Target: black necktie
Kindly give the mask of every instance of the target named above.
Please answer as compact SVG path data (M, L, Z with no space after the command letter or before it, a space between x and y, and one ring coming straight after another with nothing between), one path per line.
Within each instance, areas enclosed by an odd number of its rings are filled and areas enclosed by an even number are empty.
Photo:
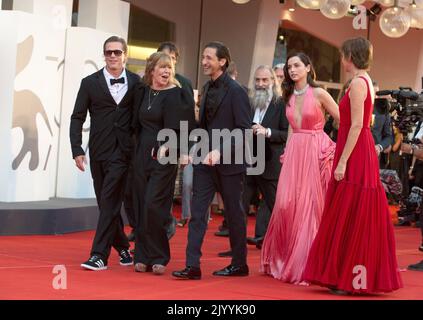
M121 83L123 84L125 83L125 79L123 76L122 78L114 79L110 79L110 84L113 85L117 83Z

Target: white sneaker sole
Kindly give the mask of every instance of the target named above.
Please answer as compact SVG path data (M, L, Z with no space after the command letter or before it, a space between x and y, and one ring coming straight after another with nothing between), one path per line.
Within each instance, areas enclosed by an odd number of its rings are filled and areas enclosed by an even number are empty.
M102 268L98 267L95 267L84 264L81 264L81 267L86 269L94 271L98 271L107 270L107 266L101 267Z
M121 263L120 261L120 265L123 266L132 266L133 264L133 262L127 263Z

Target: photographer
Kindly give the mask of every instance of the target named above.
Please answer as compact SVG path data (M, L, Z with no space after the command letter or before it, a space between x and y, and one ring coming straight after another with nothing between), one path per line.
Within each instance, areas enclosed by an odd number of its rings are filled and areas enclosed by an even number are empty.
M402 143L401 146L401 150L402 152L410 154L417 158L419 160L423 160L423 144L418 145L414 144L410 144Z
M415 133L412 141L416 143L401 143L401 152L412 155L413 159L412 164L410 168L410 176L413 176L415 178L414 185L418 186L423 189L423 128L422 121L419 121L416 128Z
M401 143L401 151L405 153L413 155L416 160L414 163L414 167L411 168L412 173L415 177L415 185L419 187L423 187L423 160L423 128L422 121L419 121L415 133L413 140L417 142L417 144L413 144ZM420 225L422 237L422 243L419 248L420 251L423 251L423 222L422 205L420 205L420 215L419 213L420 221ZM409 266L407 269L417 271L423 271L423 260L418 263Z
M375 99L371 127L372 134L375 142L375 146L376 152L379 158L379 165L381 169L385 169L388 164L388 154L394 142L393 139L393 134L391 124L391 117L389 113L390 107L390 103L388 97L384 96L380 96ZM373 81L375 92L379 91L376 81Z

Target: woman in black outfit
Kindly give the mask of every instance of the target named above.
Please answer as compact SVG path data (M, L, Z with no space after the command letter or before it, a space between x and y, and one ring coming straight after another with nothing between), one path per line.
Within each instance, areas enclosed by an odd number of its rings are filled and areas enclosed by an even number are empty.
M134 262L136 272L146 272L151 271L156 274L163 274L170 259L169 241L167 235L167 227L172 218L171 211L177 168L177 163L160 164L157 157L162 157L174 150L169 150L160 144L157 139L159 131L163 129L173 129L177 134L179 147L180 121L187 121L189 131L195 126L194 101L191 93L181 88L179 82L174 78L175 72L171 57L165 53L159 52L152 54L147 61L144 83L136 93L135 100L133 124L137 139L134 162L134 208L137 219Z

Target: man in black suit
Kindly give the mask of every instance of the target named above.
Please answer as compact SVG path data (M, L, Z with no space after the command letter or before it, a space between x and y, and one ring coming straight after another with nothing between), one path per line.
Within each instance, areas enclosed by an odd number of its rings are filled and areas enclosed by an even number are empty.
M125 180L132 150L133 149L130 128L133 104L133 93L135 86L141 81L138 76L124 68L127 55L127 45L125 40L119 37L113 36L106 40L103 47L106 67L82 80L71 119L70 130L70 138L73 157L77 166L81 171L85 171L86 157L84 151L81 147L82 141L82 128L88 110L91 118L89 143L90 155L90 167L100 214L89 260L83 263L81 267L91 270L105 270L112 246L119 252L121 265L132 265L132 258L129 253L129 242L124 232L122 219L120 214L125 186Z
M394 142L393 137L391 118L389 112L390 106L389 102L388 97L377 97L374 102L373 116L371 127L372 134L375 142L375 146L376 152L379 158L379 164L381 169L385 169L388 162L388 153L390 149ZM378 85L374 80L373 82L374 90L375 92L379 91Z
M178 62L180 56L179 51L175 44L172 42L162 42L159 46L158 50L156 51L166 53L171 57L176 69L176 66ZM182 88L186 89L193 94L193 89L191 81L189 79L178 73L176 73L175 76L176 80L181 84Z
M225 215L228 222L230 241L233 254L231 264L221 270L215 271L212 275L221 276L247 276L249 272L246 260L247 251L246 244L246 225L245 214L242 204L242 192L246 168L244 160L239 164L234 162L235 154L243 153L243 140L240 144L234 139L225 137L223 141L212 141L212 130L218 130L227 129L231 132L236 129L242 132L251 127L251 111L247 94L242 87L227 74L226 70L231 60L229 49L223 44L219 42L211 42L205 46L202 57L202 63L204 74L211 77L203 89L200 111L200 128L207 131L210 142L210 150L200 164L194 164L193 196L192 205L192 216L189 223L188 240L186 252L186 268L180 271L173 272L173 276L184 279L201 279L200 265L201 249L208 223L208 208L213 199L216 190L220 190L225 206ZM224 161L228 149L232 158L229 164Z
M248 175L246 179L246 185L243 196L243 204L246 211L248 209L251 199L254 195L257 186L263 197L265 207L258 211L255 229L255 237L251 238L247 238L247 243L253 245L260 247L264 238L274 205L279 175L281 169L280 156L283 152L287 137L289 124L285 114L285 105L281 98L282 93L274 72L271 67L262 65L257 68L255 72L254 79L255 85L250 94L250 101L253 113L253 124L252 128L255 135L261 135L265 136L265 169L263 173L259 175Z
M375 143L376 152L379 158L380 169L384 169L388 161L388 157L386 153L388 152L393 143L393 135L391 123L391 118L389 112L389 101L385 98L376 98L374 103L373 118L371 129L372 133Z

